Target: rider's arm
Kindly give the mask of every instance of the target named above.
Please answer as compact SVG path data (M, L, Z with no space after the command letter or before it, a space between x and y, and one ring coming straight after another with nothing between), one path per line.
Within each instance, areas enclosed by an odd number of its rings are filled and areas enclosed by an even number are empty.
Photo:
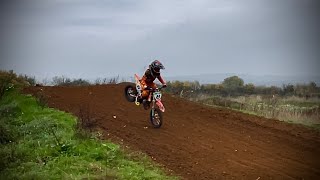
M161 85L166 85L166 83L160 74L157 78L158 78L158 80L163 84Z

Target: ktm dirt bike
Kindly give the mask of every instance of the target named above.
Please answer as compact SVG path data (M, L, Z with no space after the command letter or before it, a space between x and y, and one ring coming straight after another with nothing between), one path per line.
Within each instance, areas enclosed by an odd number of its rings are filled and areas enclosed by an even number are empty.
M162 87L158 87L160 88L153 89L149 89L151 100L151 101L146 103L150 103L151 107L150 112L150 119L151 123L154 128L160 128L162 124L163 119L162 114L165 110L165 108L161 101L162 94L161 91ZM140 83L140 79L138 75L136 73L135 76L135 87L132 85L127 85L125 88L125 95L126 99L130 102L135 102L135 104L139 106L142 101L141 96L142 98L142 87Z

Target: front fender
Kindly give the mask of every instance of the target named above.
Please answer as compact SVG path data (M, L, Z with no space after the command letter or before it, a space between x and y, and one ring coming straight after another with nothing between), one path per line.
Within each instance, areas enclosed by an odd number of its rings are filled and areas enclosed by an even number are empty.
M163 113L165 110L165 108L161 101L156 101L156 104Z

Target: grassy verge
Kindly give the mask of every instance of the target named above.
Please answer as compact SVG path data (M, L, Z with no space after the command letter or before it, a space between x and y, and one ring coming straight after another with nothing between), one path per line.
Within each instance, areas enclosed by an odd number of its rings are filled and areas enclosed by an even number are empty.
M54 109L41 107L37 101L33 97L21 95L12 89L4 95L0 102L0 155L1 159L0 164L0 179L177 179L177 177L170 177L165 174L163 169L156 165L145 155L140 155L139 161L123 151L119 145L106 141L104 141L93 135L82 134L76 129L77 119L71 115Z

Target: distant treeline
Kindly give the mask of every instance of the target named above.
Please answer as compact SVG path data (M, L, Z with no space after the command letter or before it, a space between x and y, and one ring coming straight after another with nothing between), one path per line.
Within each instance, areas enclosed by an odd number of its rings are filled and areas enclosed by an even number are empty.
M125 81L124 78L120 80L119 76L110 78L98 78L93 82L91 82L85 79L81 78L73 78L73 79L63 76L56 76L51 79L52 80L46 79L48 78L42 80L42 82L39 82L34 76L22 75L23 74L17 75L13 70L7 71L0 70L0 80L2 84L15 84L18 82L22 82L31 86L45 86L49 85L58 86L84 86L89 85L110 84L114 84Z
M74 78L75 79L68 78L64 76L54 76L50 82L47 80L42 84L46 85L51 84L49 85L58 86L85 86L92 85L111 84L115 84L123 81L125 80L120 80L119 76L111 78L98 78L93 82L91 82L85 79L79 78L78 79Z
M33 77L26 75L17 75L13 70L7 71L0 70L0 100L4 94L8 89L13 88L21 88L29 86L43 86L47 85L60 86L85 86L89 85L110 84L115 84L125 80L119 80L119 76L112 78L97 78L93 83L81 78L77 79L73 79L62 76L59 76L53 77L51 81L47 80L48 79L45 80L41 83L38 82L35 77Z
M268 95L272 96L276 95L285 96L296 96L308 98L312 97L316 97L320 98L320 87L317 86L315 82L311 82L307 84L295 84L297 85L289 84L285 84L281 87L273 86L268 87L266 86L256 86L251 83L245 84L243 80L237 76L232 76L225 79L221 83L217 84L201 84L197 81L168 81L166 91L180 96L189 98L190 97L194 97L200 94L204 94L212 96L232 96L255 95Z
M273 95L288 96L295 96L308 98L312 97L316 97L320 98L320 87L317 86L315 82L311 82L307 84L285 84L281 87L273 86L257 86L251 83L245 84L243 80L237 76L232 76L225 79L219 84L200 84L199 81L171 81L167 82L168 86L165 91L170 93L184 97L195 97L201 94L212 96L229 96L258 95L268 95L275 96ZM0 91L0 96L5 92L3 91L12 84L27 84L33 86L53 85L56 86L84 86L91 85L110 84L114 84L126 81L123 79L120 80L119 76L112 78L98 78L93 82L81 78L77 79L73 79L62 76L57 76L53 77L51 81L46 80L42 83L38 83L35 78L25 75L18 75L12 71L0 71L0 80L1 84Z

